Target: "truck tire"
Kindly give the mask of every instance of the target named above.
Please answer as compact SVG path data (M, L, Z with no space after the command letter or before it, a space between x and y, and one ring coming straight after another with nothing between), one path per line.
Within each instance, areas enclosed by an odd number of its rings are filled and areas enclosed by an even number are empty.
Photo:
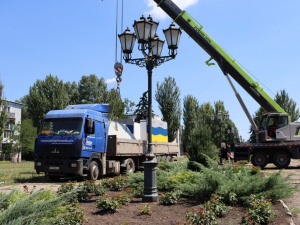
M275 153L273 157L273 161L274 165L275 165L279 168L287 168L289 166L291 159L290 155L287 152L283 151L279 151Z
M129 158L125 161L127 161L126 166L126 172L129 173L134 173L135 171L135 164L133 159Z
M98 164L96 161L92 161L89 167L88 174L88 179L90 180L94 180L94 181L98 179L100 172Z
M269 160L269 159L266 153L264 152L258 151L260 152L255 152L252 156L251 161L254 166L258 166L262 168L263 168L268 164Z

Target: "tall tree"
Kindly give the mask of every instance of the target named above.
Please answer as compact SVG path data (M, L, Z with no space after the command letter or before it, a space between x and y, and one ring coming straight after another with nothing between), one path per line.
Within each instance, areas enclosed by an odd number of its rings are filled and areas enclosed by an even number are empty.
M88 76L83 75L81 79L78 84L78 103L82 104L95 103L108 103L109 99L109 94L107 89L107 85L105 82L104 78L97 79L99 78L94 74L92 74Z
M197 99L194 97L190 95L189 95L185 97L184 96L183 107L183 120L184 126L183 139L184 143L188 143L189 142L191 138L191 134L196 128L198 123L198 119L199 109L200 107Z
M147 98L148 91L144 92L142 97L141 97L139 102L136 106L137 108L134 113L137 115L136 121L144 120L147 119L148 115L148 96Z
M212 110L209 104L202 107L200 107L198 102L196 98L192 96L185 96L183 104L184 105L183 112L184 130L183 134L184 146L185 150L188 152L191 161L194 161L205 164L205 158L202 157L202 153L210 157L213 157L215 153L215 147L212 142L210 125L206 124L207 119L205 118L205 114L207 114Z
M4 128L4 127L7 121L6 107L6 103L2 98L2 94L4 86L0 81L0 144L3 138Z
M33 122L33 124L36 128L38 125L38 123L48 111L58 109L62 109L66 107L68 103L68 98L63 81L59 80L57 76L55 77L51 75L46 76L45 80L37 80L35 84L30 87L28 95L23 98L27 106L27 110L29 115Z
M162 120L166 122L167 122L168 128L168 141L171 142L175 140L177 133L178 129L180 128L181 110L180 90L176 83L175 79L169 76L160 84L157 81L157 89L155 95L155 99L158 103L159 104L159 108L163 116Z
M34 127L31 119L24 119L23 121L22 119L20 134L20 140L22 148L22 154L24 154L29 155L29 159L33 159L34 153L34 149L35 139L37 135L37 128Z
M115 119L121 119L126 118L125 114L124 113L125 109L125 105L121 98L120 92L115 89L111 89L108 93L109 103L109 115L110 119L114 120Z
M280 105L283 110L288 113L291 119L291 122L297 121L300 117L300 115L299 108L297 108L297 104L293 99L289 97L288 93L284 90L278 91L274 99L277 104ZM253 117L253 118L255 122L258 126L260 125L260 121L262 117L266 112L261 106L255 113ZM254 131L251 126L249 131L250 135L249 142L254 143L256 142L256 136Z
M70 105L81 103L79 101L79 92L77 83L74 80L71 84L71 82L67 82L63 85L65 85L66 92L68 96L69 100L68 101Z

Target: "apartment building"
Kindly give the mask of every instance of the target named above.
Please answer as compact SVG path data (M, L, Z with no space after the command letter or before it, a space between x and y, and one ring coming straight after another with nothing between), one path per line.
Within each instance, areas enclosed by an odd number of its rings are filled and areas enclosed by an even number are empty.
M1 149L0 149L2 152L2 148L5 143L8 143L10 137L12 132L12 130L14 130L16 124L21 123L21 119L22 103L12 102L13 101L4 100L6 106L5 108L7 115L7 121L4 127L3 140L2 138ZM16 162L20 162L21 160L21 154L15 154L17 155L6 156L6 158L10 158L11 161Z

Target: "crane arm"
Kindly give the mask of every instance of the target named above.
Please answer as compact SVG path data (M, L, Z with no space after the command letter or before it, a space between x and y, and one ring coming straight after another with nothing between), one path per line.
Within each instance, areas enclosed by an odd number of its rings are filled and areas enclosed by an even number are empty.
M253 80L249 74L227 53L203 30L203 26L201 25L186 12L181 10L172 0L154 0L158 5L160 7L197 43L216 61L221 69L225 75L229 74L234 80L246 90L248 94L260 104L265 110L269 112L273 112L286 113L263 89L257 82Z

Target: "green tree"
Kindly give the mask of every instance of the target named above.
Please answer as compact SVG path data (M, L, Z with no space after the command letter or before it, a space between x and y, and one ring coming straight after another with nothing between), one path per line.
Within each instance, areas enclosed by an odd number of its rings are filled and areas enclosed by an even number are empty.
M157 84L157 89L155 95L155 99L158 103L159 104L159 108L163 116L162 120L166 122L167 122L168 128L168 141L171 142L176 138L177 132L180 127L181 111L181 107L180 92L179 88L176 84L176 83L175 79L169 76L168 78L165 78L164 83L163 81L160 85L158 81Z
M137 115L136 121L144 120L147 119L148 115L148 96L147 98L148 91L144 92L142 97L141 97L139 102L136 106L137 108L134 113Z
M191 161L194 161L205 164L205 157L200 153L202 153L210 157L213 157L215 153L215 147L212 141L211 129L209 124L205 124L207 120L206 115L212 110L208 103L201 106L199 106L198 100L192 96L185 96L183 104L184 105L183 112L184 130L183 134L184 146L185 150L188 152Z
M28 113L33 122L33 126L37 127L39 122L47 112L51 110L62 109L66 107L68 103L68 98L63 81L59 80L57 76L55 77L51 75L46 76L45 80L37 80L35 84L30 87L28 95L23 98L26 104Z
M22 119L20 134L20 140L22 148L22 154L29 155L29 158L32 158L34 155L34 151L35 139L37 135L37 128L33 126L33 123L31 119L24 119L23 121Z
M82 104L99 103L108 103L109 99L109 94L107 89L107 85L105 82L104 78L97 79L99 78L94 74L92 74L88 76L83 75L81 79L78 84L78 103Z
M125 114L133 113L134 111L134 109L135 103L131 101L127 98L124 99L125 109Z
M190 95L189 95L185 97L184 96L183 107L183 122L184 126L183 139L184 143L188 143L192 137L191 133L196 129L198 121L199 108L200 108L198 101L196 98Z
M70 104L71 105L80 103L79 100L79 92L77 83L74 80L71 84L71 82L67 82L63 85L65 85L66 92L68 96L69 100L68 99L68 104Z
M300 117L300 113L296 103L293 99L289 97L288 93L284 90L278 91L274 99L277 104L280 105L283 110L288 113L291 119L291 122L297 121ZM263 115L263 114L267 113L261 106L255 113L253 117L254 120L257 126L261 125L260 124L260 121ZM251 126L249 131L250 135L249 142L254 143L256 142L256 136L254 131Z
M1 82L0 85L0 144L3 138L4 128L4 127L7 121L6 107L6 103L2 98L2 94L4 86Z
M109 115L110 119L114 120L117 119L122 119L126 118L126 115L124 113L125 109L125 105L121 98L120 92L115 89L111 89L108 93L109 99Z

